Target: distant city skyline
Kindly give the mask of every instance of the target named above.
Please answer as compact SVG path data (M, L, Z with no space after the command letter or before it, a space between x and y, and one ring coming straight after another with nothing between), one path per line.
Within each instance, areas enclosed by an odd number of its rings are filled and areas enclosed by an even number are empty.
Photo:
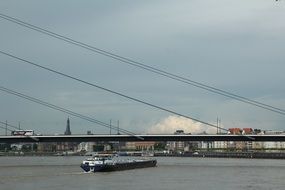
M97 1L71 2L67 3L54 1L45 2L38 4L33 0L23 2L13 1L1 2L0 12L50 30L82 42L101 48L163 70L176 74L268 104L284 109L285 103L284 71L285 25L282 19L285 15L285 7L283 2L276 2L261 0L245 1L207 0L202 2L190 1L157 1L135 2L126 0L122 2L112 1L105 2ZM122 64L117 61L87 51L4 20L0 18L1 34L0 50L9 52L33 62L58 70L114 90L207 122L214 124L219 116L223 128L252 128L284 130L285 115L276 114L242 103L135 68ZM204 131L215 132L213 128L202 125L193 121L158 110L137 103L46 72L23 64L0 54L0 85L97 119L108 124L111 119L115 126L119 119L122 128L139 133L157 132L163 130L170 133L175 129L182 129L187 132L200 132ZM0 121L7 121L16 127L20 121L22 127L45 133L63 133L66 127L66 119L70 117L73 133L85 133L89 130L93 133L109 133L108 129L100 127L82 120L0 92ZM5 134L4 130L0 129L0 134Z

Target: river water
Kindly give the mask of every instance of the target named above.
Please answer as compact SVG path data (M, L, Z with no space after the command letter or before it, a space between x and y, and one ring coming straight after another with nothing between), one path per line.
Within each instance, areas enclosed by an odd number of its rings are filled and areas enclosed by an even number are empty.
M85 157L6 157L2 156L0 159L0 190L61 190L73 190L78 189L85 190L132 190L136 189L141 190L202 190L273 190L285 190L285 160L242 159L204 158L179 158L169 157L157 158L158 162L158 167L105 173L83 173L79 165Z

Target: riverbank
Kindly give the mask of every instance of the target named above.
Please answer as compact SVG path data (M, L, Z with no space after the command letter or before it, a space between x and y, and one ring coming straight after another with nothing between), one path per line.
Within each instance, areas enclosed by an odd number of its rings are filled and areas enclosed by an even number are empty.
M170 154L166 155L160 154L155 154L155 156L160 156L179 157L198 157L217 158L245 158L264 159L285 159L285 153L283 152L190 152L189 153L177 154Z
M174 153L154 153L153 156L158 157L196 157L215 158L233 158L264 159L285 159L285 152L224 152L204 151L202 152L196 152ZM59 153L51 152L0 152L0 156L92 156L88 154L86 154L71 152L57 152ZM141 156L141 153L129 152L130 153L118 154L121 156Z

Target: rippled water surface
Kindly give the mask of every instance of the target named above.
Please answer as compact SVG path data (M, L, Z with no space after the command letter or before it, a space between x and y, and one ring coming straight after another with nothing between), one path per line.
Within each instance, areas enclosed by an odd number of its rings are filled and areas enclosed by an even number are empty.
M0 190L12 190L16 189L27 190L39 189L44 190L74 190L72 189L121 190L145 189L154 190L177 190L181 189L186 190L211 190L215 189L220 190L238 190L242 189L247 190L285 190L285 160L266 160L244 159L226 159L204 158L157 158L158 162L158 166L154 168L139 169L106 173L83 173L79 166L84 157L0 157Z

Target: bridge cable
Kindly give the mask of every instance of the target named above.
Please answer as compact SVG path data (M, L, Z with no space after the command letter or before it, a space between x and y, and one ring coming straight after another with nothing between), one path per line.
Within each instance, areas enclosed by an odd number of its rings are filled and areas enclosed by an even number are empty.
M227 131L227 129L223 128L201 120L176 112L169 109L164 108L148 102L135 98L132 97L115 91L89 82L83 80L70 75L66 74L44 66L31 62L27 60L8 53L4 52L0 50L0 53L21 61L22 63L26 63L34 66L48 71L71 79L88 85L94 87L108 92L114 94L143 104L172 114L177 115L182 117L187 118L200 123L213 127L218 128L222 130Z
M280 108L259 102L224 90L192 80L185 77L180 76L151 66L146 65L140 62L118 55L102 49L95 47L79 41L77 41L67 37L34 25L28 23L12 17L4 14L0 13L0 18L1 18L14 23L30 29L50 36L66 42L80 47L91 51L105 56L119 61L126 64L157 74L174 80L182 82L186 84L194 86L201 89L227 97L233 99L237 100L241 102L255 106L269 111L285 115L285 110Z
M80 118L87 121L98 124L99 125L111 129L109 128L113 129L118 130L123 133L136 137L142 140L143 140L143 138L130 131L121 128L119 129L117 127L103 122L93 118L77 113L72 111L55 105L41 100L12 90L4 87L2 86L0 86L0 91L6 92L6 93L14 95L30 101L50 108L61 112L66 113L75 117Z
M1 129L9 130L8 131L12 132L14 130L8 129L10 128L3 127L1 126L2 124L0 126Z
M7 127L13 128L18 130L20 128L13 125L9 124L5 122L0 121L0 124L5 125L7 125Z

